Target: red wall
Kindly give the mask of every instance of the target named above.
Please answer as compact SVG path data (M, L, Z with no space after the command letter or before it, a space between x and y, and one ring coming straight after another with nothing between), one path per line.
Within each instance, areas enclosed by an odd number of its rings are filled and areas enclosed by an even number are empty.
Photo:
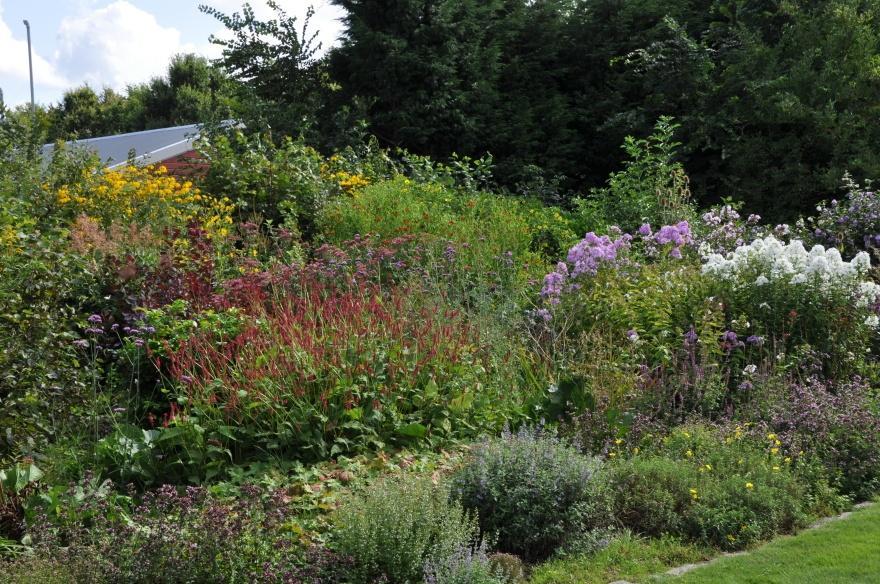
M161 161L159 164L166 167L169 174L176 176L182 176L203 175L207 170L209 165L199 153L194 150L190 150L174 157Z

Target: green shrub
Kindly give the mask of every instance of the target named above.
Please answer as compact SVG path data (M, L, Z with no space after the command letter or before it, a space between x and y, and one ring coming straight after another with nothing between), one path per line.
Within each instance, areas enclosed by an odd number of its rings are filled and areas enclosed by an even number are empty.
M477 192L459 192L453 188L434 183L422 183L400 176L394 179L373 184L347 197L340 198L327 205L322 212L319 223L321 232L328 240L338 243L359 235L378 234L384 237L392 237L423 232L465 247L459 250L460 261L478 268L491 269L497 258L510 252L517 261L527 259L532 251L553 252L571 243L575 235L558 209L544 207L533 201Z
M682 165L675 160L678 143L672 139L677 127L670 117L661 117L654 126L654 133L646 139L626 138L623 147L628 157L622 170L611 174L607 187L595 189L588 198L575 200L577 222L580 232L597 231L604 232L608 226L615 225L626 231L635 231L642 223L669 224L693 217L694 211L690 203L689 181Z
M478 546L475 550L470 547L462 548L437 562L428 561L425 566L424 580L426 584L505 584L509 579L503 571L494 565L487 554L484 546Z
M598 461L584 456L556 438L539 430L524 428L515 433L506 430L500 438L490 440L475 446L470 461L454 476L452 493L467 509L474 510L478 515L482 532L497 537L498 550L517 554L529 561L546 558L566 542L594 527L604 525L609 519L605 514L605 492Z
M798 477L791 460L780 452L777 437L770 433L763 442L749 437L741 426L726 432L702 426L684 426L661 439L649 438L642 443L642 450L628 458L619 460L610 467L610 483L615 496L615 515L624 526L644 535L675 535L725 549L738 549L803 525L817 503L807 495L811 488Z
M450 500L448 486L434 484L429 478L404 478L381 480L344 502L335 513L335 530L332 537L337 551L354 559L356 565L351 581L367 583L383 578L392 584L421 582L426 562L436 566L447 565L448 559L477 543L479 533L476 518L468 514L460 504Z
M228 135L220 134L202 139L199 145L200 152L210 164L208 172L202 181L207 191L217 196L228 197L248 214L255 214L276 222L286 217L291 227L297 227L306 237L312 234L316 215L329 198L338 191L338 187L322 174L323 159L316 150L300 142L287 138L278 147L268 137L260 135L249 136L239 131L234 131Z

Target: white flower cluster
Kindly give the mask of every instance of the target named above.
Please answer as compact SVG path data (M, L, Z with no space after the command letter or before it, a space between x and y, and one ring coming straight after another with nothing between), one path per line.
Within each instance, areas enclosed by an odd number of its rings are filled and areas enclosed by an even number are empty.
M849 262L843 260L838 250L817 245L807 252L801 241L795 240L787 245L771 235L739 247L725 257L719 254L709 254L703 267L703 272L736 284L762 286L775 282L786 282L792 285L817 283L822 291L845 286L852 290L860 307L866 307L880 300L880 286L870 281L862 281L870 268L870 256L865 252L860 252Z

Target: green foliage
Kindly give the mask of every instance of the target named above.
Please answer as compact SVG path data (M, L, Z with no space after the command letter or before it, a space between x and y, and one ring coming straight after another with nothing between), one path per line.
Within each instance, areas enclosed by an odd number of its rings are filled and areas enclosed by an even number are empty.
M452 491L455 498L478 515L482 532L496 537L499 550L516 554L529 561L545 559L564 544L573 540L586 531L606 525L609 521L605 505L607 496L598 462L582 455L557 439L540 431L524 428L515 434L507 431L500 437L474 446L472 457L454 477Z
M47 141L80 139L187 124L215 122L229 118L243 109L237 96L238 88L221 70L212 66L205 58L190 54L178 54L173 57L164 76L154 78L148 82L129 86L123 95L107 87L99 94L88 85L68 90L59 103L49 107L47 111Z
M803 525L813 508L840 504L822 479L815 485L807 485L800 478L790 459L781 454L775 434L769 434L763 442L746 437L742 428L730 429L726 435L701 426L685 426L660 439L650 436L642 444L639 452L612 465L610 471L611 490L615 495L616 516L622 525L639 533L655 536L665 534L683 536L699 543L727 549L739 549ZM825 501L811 501L806 495L810 490L825 497Z
M423 183L402 177L365 187L351 196L338 199L327 206L319 217L320 232L331 241L340 242L363 234L379 234L387 238L416 233L425 233L457 244L457 261L483 272L495 271L499 260L510 254L511 260L533 262L541 257L534 252L554 253L574 240L573 232L558 209L543 207L533 201L504 198L497 195L477 192L460 192L436 183Z
M424 563L430 562L434 565L447 562L450 557L478 542L478 530L476 518L464 511L460 504L450 501L448 486L436 485L428 478L404 479L378 481L361 493L356 494L342 504L335 514L334 548L355 559L355 569L350 576L353 582L369 583L384 577L391 583L413 583L422 581Z
M816 579L829 584L848 584L852 582L870 582L880 570L880 557L875 553L880 532L880 507L876 503L872 507L854 512L852 516L840 521L836 521L817 529L812 529L789 538L781 538L740 557L720 558L708 566L697 569L673 580L684 584L738 584L744 581L758 581L791 584Z
M636 581L641 578L660 573L666 569L688 563L694 563L708 558L711 552L671 537L649 538L640 538L625 531L609 541L607 547L595 553L568 556L552 560L536 567L532 573L530 582L537 584L604 584L618 580Z
M603 231L610 225L616 225L625 231L634 232L643 223L666 225L693 218L694 212L690 204L690 193L687 176L681 163L675 160L676 152L681 144L672 140L678 125L669 117L661 117L657 122L651 135L646 139L638 139L628 136L623 147L627 154L623 170L611 174L606 188L593 190L590 199L576 199L580 231Z
M234 78L246 84L252 94L245 97L249 101L256 99L256 103L247 104L246 112L249 117L254 117L287 135L300 136L314 123L314 115L320 105L325 79L323 63L315 57L321 45L315 42L317 34L309 31L309 23L314 11L309 7L301 27L296 17L289 16L275 1L267 0L267 5L274 11L274 18L263 21L257 18L251 5L244 2L241 13L235 12L230 15L204 4L198 6L200 11L218 20L231 34L231 38L211 35L210 41L223 49L217 64Z
M82 260L57 244L57 234L22 233L16 247L3 254L0 264L0 337L4 340L0 355L0 423L4 436L0 459L33 451L52 436L76 423L75 418L82 414L85 398L89 376L84 367L83 356L75 346L78 307L82 307L99 294Z
M247 216L256 216L278 223L283 217L286 226L309 236L313 234L316 216L332 193L333 185L322 176L322 159L318 152L302 143L287 138L278 146L265 136L256 134L250 136L236 130L228 135L220 133L202 138L199 149L211 167L202 181L206 190L218 196L224 196L236 202Z

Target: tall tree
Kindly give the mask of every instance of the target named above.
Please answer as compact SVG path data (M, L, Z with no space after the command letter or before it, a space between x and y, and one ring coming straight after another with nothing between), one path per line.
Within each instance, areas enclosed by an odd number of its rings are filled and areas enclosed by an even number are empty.
M233 78L245 84L252 93L252 114L262 118L281 132L301 134L313 128L317 112L320 108L326 79L321 61L315 57L321 46L316 41L317 33L309 32L309 22L314 12L310 8L301 25L296 17L288 15L274 0L267 0L267 5L275 12L274 19L258 20L251 5L245 2L241 11L228 14L206 5L199 5L200 11L216 18L233 34L231 39L211 37L211 42L222 47L222 57L216 62Z

